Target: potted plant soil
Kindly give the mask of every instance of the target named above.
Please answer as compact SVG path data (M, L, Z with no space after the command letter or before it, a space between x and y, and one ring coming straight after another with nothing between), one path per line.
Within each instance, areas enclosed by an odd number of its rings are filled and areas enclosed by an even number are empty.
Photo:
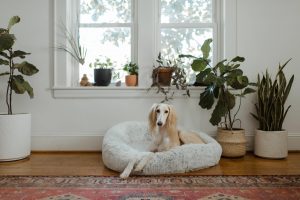
M39 70L32 64L26 61L20 61L30 54L20 50L14 50L14 44L16 40L15 35L11 33L11 30L14 25L20 22L20 17L14 16L9 21L8 28L0 28L0 66L7 67L7 71L0 73L0 77L4 77L8 79L6 90L6 103L8 110L6 114L0 114L0 161L12 161L22 159L28 157L31 151L31 114L25 113L14 113L12 107L12 101L13 93L20 94L28 93L31 99L34 97L33 89L28 82L24 79L23 75L30 76L36 74Z
M246 59L238 56L229 61L225 60L219 61L213 68L210 64L209 56L211 49L209 44L213 41L209 39L204 42L201 48L202 53L202 57L196 57L189 55L184 55L187 57L194 57L192 65L192 69L198 73L197 77L197 81L207 85L204 91L200 95L199 105L204 109L213 109L213 111L210 119L210 123L215 126L218 126L217 137L217 141L222 145L222 156L229 157L240 157L245 155L246 151L246 144L245 131L241 127L241 120L236 117L241 107L241 100L247 94L255 92L255 90L248 86L256 84L251 84L240 68L240 64ZM239 127L234 126L239 123ZM234 107L238 104L237 108Z
M131 62L127 64L123 67L123 70L129 73L129 74L125 76L125 80L126 86L137 86L138 82L138 65L135 63L131 63Z
M286 158L288 155L288 147L287 143L288 137L288 131L282 128L285 118L291 106L290 104L286 109L285 104L292 86L294 79L294 75L287 81L283 70L286 66L290 60L288 60L285 64L281 66L280 63L275 79L272 79L267 70L265 74L260 78L259 74L257 84L258 87L257 92L257 103L255 105L256 110L256 114L251 113L254 118L259 121L259 128L260 129L256 130L255 139L254 152L257 156L265 158L277 159Z
M97 58L93 64L91 62L89 66L92 68L94 68L94 85L97 86L107 86L111 83L112 75L112 66L113 64L110 58L105 57L101 57L100 59Z

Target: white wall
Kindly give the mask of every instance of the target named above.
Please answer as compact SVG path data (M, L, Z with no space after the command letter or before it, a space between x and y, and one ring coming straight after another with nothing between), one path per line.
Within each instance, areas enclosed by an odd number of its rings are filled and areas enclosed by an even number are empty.
M35 92L35 98L31 100L25 95L19 96L14 96L14 112L30 112L33 116L33 150L96 150L100 148L100 136L104 134L107 129L116 123L128 120L146 120L149 108L153 103L161 100L156 98L134 99L127 98L117 99L54 99L52 95L53 77L53 11L52 0L28 0L24 1L14 0L1 0L0 13L0 27L6 24L9 18L14 15L19 15L23 21L13 29L18 39L17 46L21 49L32 53L28 60L40 68L39 74L29 78ZM290 149L300 149L300 128L299 117L300 97L296 97L299 90L299 85L300 44L300 0L239 0L237 6L237 51L238 55L247 57L243 69L254 81L258 72L263 72L267 66L272 71L277 68L278 62L283 62L289 58L293 58L287 69L287 75L296 74L294 86L288 102L293 106L288 116L284 127L290 131ZM180 124L191 129L200 129L213 134L216 129L209 124L210 111L205 111L200 109L197 98L187 99L178 98L173 102L178 113ZM250 141L257 124L249 115L249 111L253 110L253 98L248 98L243 104L240 116L243 122L243 126L246 130ZM4 87L1 87L0 101L0 111L5 113L4 92Z

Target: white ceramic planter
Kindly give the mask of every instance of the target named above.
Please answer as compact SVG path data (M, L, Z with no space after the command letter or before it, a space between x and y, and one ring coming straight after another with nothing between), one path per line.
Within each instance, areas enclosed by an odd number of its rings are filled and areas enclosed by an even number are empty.
M29 156L31 151L31 114L14 114L12 115L0 115L0 161L10 161L19 160L25 158Z
M288 140L288 132L286 131L266 131L256 130L255 139L255 143L254 152L257 156L265 158L278 159L286 158L288 155L288 144L287 146Z

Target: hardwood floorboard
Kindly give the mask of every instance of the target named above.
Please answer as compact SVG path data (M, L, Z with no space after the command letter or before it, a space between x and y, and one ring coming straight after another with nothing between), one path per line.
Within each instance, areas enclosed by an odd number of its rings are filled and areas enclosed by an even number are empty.
M13 162L8 162L0 163L0 175L9 176L17 175L50 176L117 176L120 174L106 168L102 162L101 153L97 152L63 152L59 153L51 152L34 152L30 157L24 160ZM288 158L280 160L272 160L259 158L250 153L248 153L245 157L232 159L228 158L222 158L217 166L193 172L182 174L180 175L300 175L300 152L290 152Z

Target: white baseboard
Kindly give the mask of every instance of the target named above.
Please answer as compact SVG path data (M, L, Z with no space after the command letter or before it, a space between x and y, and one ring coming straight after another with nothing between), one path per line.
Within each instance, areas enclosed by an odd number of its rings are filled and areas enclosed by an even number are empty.
M44 135L40 136L34 135L32 138L32 150L35 151L101 151L103 138L103 135L77 135L73 136L71 135L63 136ZM300 133L289 133L288 140L288 149L291 151L300 151ZM247 150L253 150L253 146L254 136L252 135L246 135L247 141Z

